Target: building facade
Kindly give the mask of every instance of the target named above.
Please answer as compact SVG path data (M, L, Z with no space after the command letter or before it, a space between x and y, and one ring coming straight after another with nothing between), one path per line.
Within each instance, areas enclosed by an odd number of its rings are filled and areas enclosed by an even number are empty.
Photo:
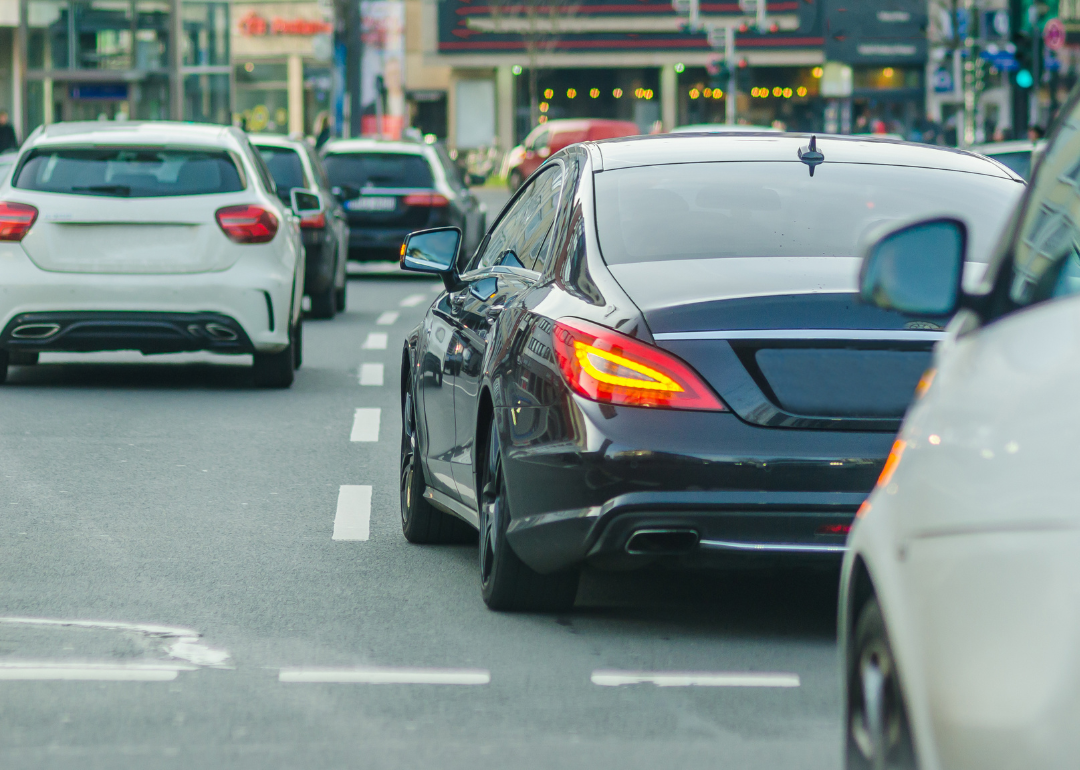
M466 148L495 145L507 150L539 121L567 117L592 117L634 120L642 131L665 130L684 124L724 122L732 98L739 123L782 126L794 130L837 130L851 132L878 130L907 134L916 132L925 112L926 0L767 0L764 25L746 1L700 2L701 31L686 31L686 20L666 0L596 0L588 6L493 3L479 5L466 0L420 0L421 33L422 67L445 71L446 137L451 145ZM725 55L716 49L725 27L734 28L735 94L716 79L717 64ZM846 68L839 91L825 76L831 62ZM420 76L410 70L407 83Z

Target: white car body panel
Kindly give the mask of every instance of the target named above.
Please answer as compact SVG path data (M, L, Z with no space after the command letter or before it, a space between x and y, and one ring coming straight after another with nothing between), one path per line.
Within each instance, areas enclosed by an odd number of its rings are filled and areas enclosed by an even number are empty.
M298 220L270 191L263 189L247 139L234 128L173 123L75 123L50 126L33 134L21 148L20 159L35 148L46 146L164 146L228 151L242 171L246 189L229 193L139 198L51 193L13 187L10 176L0 187L0 199L36 206L39 216L22 242L0 243L0 330L20 313L77 311L214 312L232 317L243 327L257 352L274 353L288 346L290 326L299 318L303 285L303 257ZM215 212L224 206L258 205L274 213L280 223L275 237L266 244L236 244L227 238L215 219Z
M910 411L901 435L906 447L891 482L871 495L869 512L852 529L845 566L845 596L856 557L866 565L885 615L923 770L942 768L1058 768L1075 766L1080 750L1080 514L1076 502L1074 439L1080 429L1080 296L1036 305L969 334L958 335L966 319L958 317L936 353L937 373L930 391ZM847 629L853 619L841 617Z

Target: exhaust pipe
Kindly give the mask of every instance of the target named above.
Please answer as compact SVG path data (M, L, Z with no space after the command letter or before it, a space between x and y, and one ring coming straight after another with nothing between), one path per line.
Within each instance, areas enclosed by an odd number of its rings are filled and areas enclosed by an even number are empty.
M208 334L213 338L217 340L228 341L233 341L237 340L238 336L235 331L221 324L211 322L204 325Z
M11 333L11 337L19 339L28 339L41 340L49 338L59 332L61 328L59 324L51 323L38 323L36 324L25 324L15 327Z
M696 549L699 542L699 534L693 529L642 529L634 532L628 540L625 547L626 553L634 555L680 555L688 553Z

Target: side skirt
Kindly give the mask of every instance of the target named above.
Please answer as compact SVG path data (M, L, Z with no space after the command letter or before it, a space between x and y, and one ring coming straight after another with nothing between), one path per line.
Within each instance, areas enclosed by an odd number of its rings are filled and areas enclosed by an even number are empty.
M479 517L478 513L459 501L453 499L444 493L426 486L423 497L436 507L443 511L461 519L475 528L479 530Z

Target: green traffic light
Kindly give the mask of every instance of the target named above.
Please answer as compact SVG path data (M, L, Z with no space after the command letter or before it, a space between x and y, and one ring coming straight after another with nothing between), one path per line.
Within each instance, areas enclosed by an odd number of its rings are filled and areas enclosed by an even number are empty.
M1021 88L1030 88L1033 84L1033 77L1030 71L1026 69L1020 69L1016 75L1016 85Z

